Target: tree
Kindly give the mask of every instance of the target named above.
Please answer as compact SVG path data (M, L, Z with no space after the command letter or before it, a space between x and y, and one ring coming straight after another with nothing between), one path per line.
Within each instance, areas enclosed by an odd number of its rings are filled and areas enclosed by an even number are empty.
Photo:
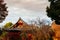
M54 19L56 24L60 24L60 0L48 0L50 3L50 7L47 7L46 13L47 11L47 16L52 18L53 21Z
M4 27L5 28L10 28L13 24L14 23L9 22L5 24Z
M0 28L0 39L4 38L7 34L9 32L7 32L2 29L2 31ZM10 22L9 22L5 24L4 27L5 28L10 28L13 24Z
M43 18L44 19L40 19L39 17L37 18L35 19L37 20L30 20L31 24L37 25L37 26L41 27L45 25L49 25L50 27L51 21L47 20Z
M52 35L53 37L54 33L50 26L46 25L45 25L41 27L40 26L40 31L41 35L43 35L39 38L43 39L44 37L44 40L53 40ZM43 33L41 33L41 32L42 32Z
M3 22L8 14L7 7L6 8L6 3L4 3L4 0L0 0L0 23Z

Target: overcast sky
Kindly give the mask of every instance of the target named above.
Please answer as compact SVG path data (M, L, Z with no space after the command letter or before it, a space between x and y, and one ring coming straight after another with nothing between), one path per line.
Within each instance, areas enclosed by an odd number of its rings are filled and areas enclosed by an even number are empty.
M7 17L3 23L2 24L10 21L14 23L18 20L19 16L20 17L27 22L28 20L37 19L35 18L40 17L42 20L43 18L49 21L49 19L46 14L46 8L49 4L48 0L5 0L5 3L7 3L8 9L9 12Z

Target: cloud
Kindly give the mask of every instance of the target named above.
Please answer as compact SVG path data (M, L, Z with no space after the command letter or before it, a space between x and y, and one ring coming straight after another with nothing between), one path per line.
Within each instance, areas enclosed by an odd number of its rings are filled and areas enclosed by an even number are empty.
M7 3L9 7L12 6L19 7L20 8L24 8L29 10L38 11L44 10L48 4L49 4L47 0L6 0Z
M22 17L23 20L27 21L27 19L35 19L37 17L44 18L48 18L46 15L46 8L49 4L50 3L46 0L5 0L6 4L7 3L9 14L6 19L3 23L5 23L9 21L12 21L14 24L18 19L18 17Z

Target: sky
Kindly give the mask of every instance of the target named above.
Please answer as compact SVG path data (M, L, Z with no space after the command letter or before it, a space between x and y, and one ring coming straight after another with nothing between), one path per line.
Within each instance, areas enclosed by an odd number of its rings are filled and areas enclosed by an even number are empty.
M49 4L48 0L5 0L5 4L6 3L8 4L6 5L8 8L8 15L3 23L0 24L5 24L7 22L11 22L16 23L18 20L20 16L24 21L29 22L29 20L33 20L32 19L36 20L37 17L41 17L39 18L42 19L49 21L51 20L47 17L46 12L46 7L50 5Z

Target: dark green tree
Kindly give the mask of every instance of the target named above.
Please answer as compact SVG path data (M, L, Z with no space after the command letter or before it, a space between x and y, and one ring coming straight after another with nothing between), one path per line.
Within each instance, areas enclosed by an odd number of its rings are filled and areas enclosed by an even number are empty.
M3 22L8 14L7 7L6 8L6 3L4 3L4 0L0 0L0 23ZM2 30L0 28L0 36L2 34Z
M53 21L54 19L56 24L60 24L60 0L48 0L50 3L50 7L47 7L47 11L46 9L47 15L48 17L52 17L51 18Z
M4 3L4 0L0 0L0 23L3 22L8 14L7 7L6 8L6 3Z

